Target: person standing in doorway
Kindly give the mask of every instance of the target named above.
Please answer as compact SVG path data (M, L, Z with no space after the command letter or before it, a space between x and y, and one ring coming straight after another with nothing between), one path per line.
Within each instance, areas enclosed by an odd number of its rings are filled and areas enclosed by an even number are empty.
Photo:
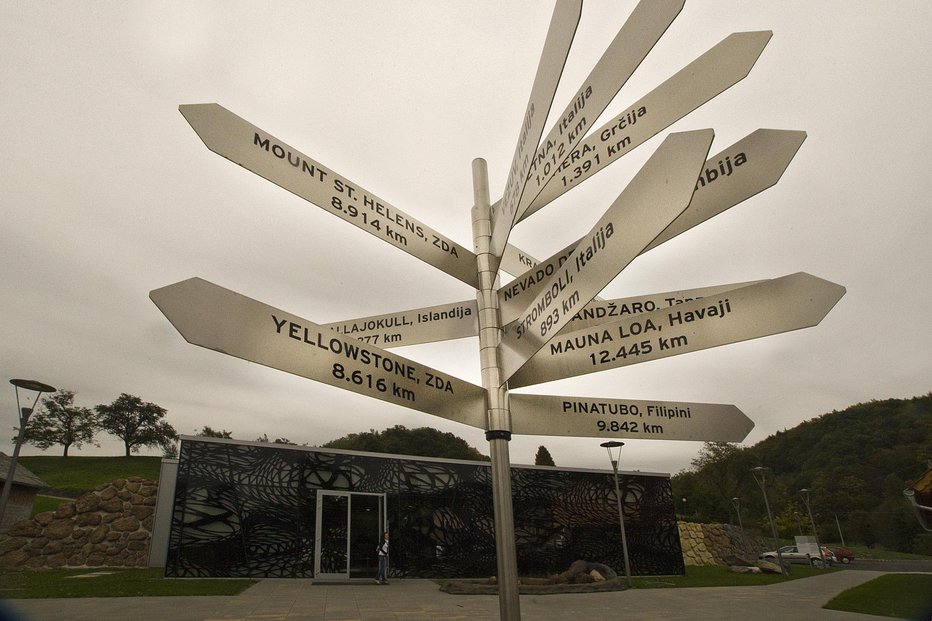
M384 530L383 539L377 548L378 558L378 572L375 580L377 584L388 584L387 577L388 558L389 548L389 532Z

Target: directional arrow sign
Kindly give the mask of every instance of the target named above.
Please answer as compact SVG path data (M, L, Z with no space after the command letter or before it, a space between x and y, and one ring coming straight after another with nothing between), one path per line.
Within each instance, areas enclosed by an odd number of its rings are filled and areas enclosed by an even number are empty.
M515 246L509 243L506 247L501 259L500 266L501 270L515 276L522 274L527 270L536 266L540 262L535 257Z
M338 334L309 321L198 278L193 278L149 292L150 298L188 342L223 353L385 401L484 429L486 425L484 389L477 386L376 347Z
M807 136L801 131L759 129L709 159L704 165L689 207L672 222L642 253L647 251L774 185L780 178ZM530 299L541 291L545 278L556 271L570 257L581 239L528 270L500 289L499 302L503 323L515 320L528 304Z
M747 76L772 35L769 31L732 34L656 88L639 101L625 108L624 112L588 135L572 152L568 153L551 180L518 219L522 220L630 151L667 127Z
M766 189L777 183L807 137L804 131L765 129L759 129L707 160L689 208L685 211L644 250L646 252Z
M474 287L478 287L475 254L398 209L383 199L326 167L294 148L215 103L179 106L179 110L209 149L310 202Z
M492 211L492 229L491 248L494 256L500 257L504 250L508 236L516 218L519 204L526 185L528 172L539 143L581 14L583 0L559 0L555 7L526 110L502 199Z
M356 339L385 348L389 348L469 337L478 335L477 302L473 300L454 303L324 324L320 327L331 329Z
M727 292L719 296L702 299L561 335L535 356L509 380L510 387L520 387L648 361L813 326L818 324L845 293L845 287L802 272Z
M563 332L575 331L603 324L607 321L612 321L673 306L703 298L716 295L763 281L748 281L743 282L659 293L617 299L593 301L580 311L566 327Z
M580 244L566 263L543 284L541 292L515 322L505 327L500 350L503 375L506 380L556 334L637 255L688 206L700 166L705 161L713 136L712 129L672 134L666 139Z
M537 150L527 175L527 182L518 207L518 214L523 213L557 171L564 159L575 148L683 8L685 0L642 0L622 27Z
M755 424L734 405L570 397L511 393L510 400L513 434L533 435L720 442L742 442L753 428Z

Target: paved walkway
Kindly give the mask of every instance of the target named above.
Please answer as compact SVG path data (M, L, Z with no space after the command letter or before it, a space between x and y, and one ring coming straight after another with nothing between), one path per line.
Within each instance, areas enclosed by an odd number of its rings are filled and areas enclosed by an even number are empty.
M497 595L451 595L439 591L437 584L428 580L395 580L390 584L314 585L308 580L264 579L238 596L197 597L99 598L0 601L0 621L397 621L492 621L500 618ZM662 589L642 589L602 593L520 596L523 621L557 621L613 619L673 621L680 620L746 621L750 619L868 621L880 621L883 617L824 610L820 607L838 593L883 574L875 571L840 571L821 576L765 586Z

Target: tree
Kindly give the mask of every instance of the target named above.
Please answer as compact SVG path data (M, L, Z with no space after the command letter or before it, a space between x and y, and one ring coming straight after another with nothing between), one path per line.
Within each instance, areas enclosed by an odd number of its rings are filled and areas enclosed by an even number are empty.
M731 444L723 442L705 442L697 457L692 460L690 469L676 475L671 482L680 511L693 517L709 521L724 522L729 520L734 513L731 498L742 495L738 492L743 478L750 478L749 465L743 463L743 450ZM685 505L680 499L687 499Z
M296 443L292 442L288 439L283 437L272 440L269 439L266 433L259 437L254 441L262 443L269 443L285 445L296 445Z
M143 446L154 447L158 446L168 452L178 438L178 434L168 422L163 420L168 411L155 404L144 402L138 397L122 393L111 405L96 405L99 428L123 440L125 447L125 455L129 457L131 452L136 453Z
M232 439L232 432L225 430L214 431L211 427L205 425L202 430L197 433L196 436L201 437L208 437L219 438Z
M535 465L556 466L551 455L547 448L542 445L538 449L535 458Z
M26 427L23 441L44 450L56 444L64 445L63 456L67 459L70 446L80 448L85 442L100 446L93 440L97 427L93 411L88 408L74 405L74 391L59 390L53 394L42 399L41 406L31 417Z
M483 455L464 440L452 434L427 427L408 429L400 424L379 432L371 429L367 432L350 434L327 443L322 447L382 453L488 461L488 457Z

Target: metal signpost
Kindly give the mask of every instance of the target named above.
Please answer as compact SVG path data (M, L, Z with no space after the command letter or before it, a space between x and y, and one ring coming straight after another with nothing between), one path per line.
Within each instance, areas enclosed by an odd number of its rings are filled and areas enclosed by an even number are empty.
M734 33L596 130L595 122L682 8L683 0L642 0L543 141L544 127L581 14L582 0L557 0L501 199L492 206L485 160L473 160L473 253L375 194L217 104L181 105L180 111L209 149L475 288L477 299L322 324L296 316L196 277L154 290L149 296L188 342L388 402L484 429L490 446L501 619L520 620L508 445L512 434L597 437L614 444L619 438L741 442L754 424L734 405L592 397L509 394L509 390L817 325L846 292L843 286L806 274L606 300L596 297L634 258L775 184L807 136L801 131L760 129L707 160L713 133L709 128L669 135L587 235L542 262L506 243L513 226L745 77L772 36L770 32ZM482 387L387 351L390 347L479 336ZM519 276L499 287L499 270Z

